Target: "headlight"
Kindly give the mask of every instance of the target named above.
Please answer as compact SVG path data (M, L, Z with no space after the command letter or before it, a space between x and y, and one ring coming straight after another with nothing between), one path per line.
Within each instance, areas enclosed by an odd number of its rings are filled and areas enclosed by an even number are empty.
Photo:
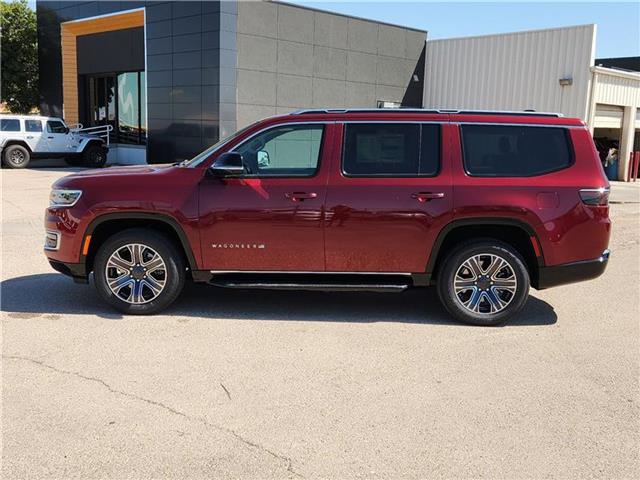
M76 204L80 197L81 197L82 191L78 190L73 190L55 189L50 192L50 199L49 199L51 207L70 207Z

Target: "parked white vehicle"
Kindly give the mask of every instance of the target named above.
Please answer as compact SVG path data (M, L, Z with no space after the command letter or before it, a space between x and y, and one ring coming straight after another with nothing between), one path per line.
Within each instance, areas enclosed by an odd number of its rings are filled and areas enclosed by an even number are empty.
M79 128L70 129L62 119L54 117L2 114L0 118L0 154L3 164L9 168L23 168L27 166L31 159L44 158L64 158L69 165L81 165L96 168L102 167L106 163L108 150L108 133L112 127L108 126L85 129ZM103 139L100 135L107 136Z

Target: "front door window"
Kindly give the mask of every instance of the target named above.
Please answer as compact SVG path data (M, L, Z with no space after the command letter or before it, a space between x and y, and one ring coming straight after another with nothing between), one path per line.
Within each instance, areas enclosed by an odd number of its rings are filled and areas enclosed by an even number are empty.
M246 173L253 176L266 177L282 177L313 176L317 170L324 126L319 124L315 125L304 124L281 126L268 130L250 139L234 150L242 155Z

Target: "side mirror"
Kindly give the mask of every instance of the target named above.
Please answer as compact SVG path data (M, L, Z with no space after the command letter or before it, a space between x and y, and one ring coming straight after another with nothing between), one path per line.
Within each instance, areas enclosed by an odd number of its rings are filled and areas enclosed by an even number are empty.
M270 163L270 160L268 152L263 150L261 150L257 152L257 163L259 168L264 168L269 167Z
M227 152L222 154L221 154L209 168L209 171L218 176L225 176L240 175L244 173L244 167L242 155L236 152Z

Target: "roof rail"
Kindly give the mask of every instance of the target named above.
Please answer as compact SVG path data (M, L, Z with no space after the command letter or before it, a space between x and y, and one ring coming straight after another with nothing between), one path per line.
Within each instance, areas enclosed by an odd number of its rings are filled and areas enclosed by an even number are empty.
M563 113L545 112L537 112L533 110L512 111L502 110L469 110L447 109L435 109L405 108L355 108L340 108L318 109L302 109L291 112L291 115L318 114L326 113L324 114L361 113L410 113L453 114L486 115L523 115L553 117L563 117Z

